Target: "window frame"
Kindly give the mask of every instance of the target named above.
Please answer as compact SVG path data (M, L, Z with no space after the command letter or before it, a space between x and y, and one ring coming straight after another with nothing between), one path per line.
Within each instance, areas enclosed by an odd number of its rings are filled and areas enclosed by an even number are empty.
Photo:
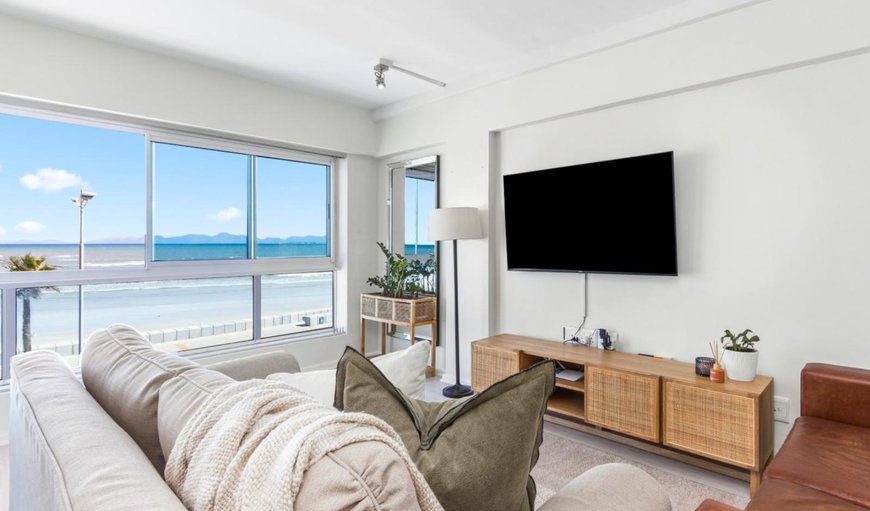
M338 224L336 216L336 171L338 160L347 156L342 153L311 151L306 148L262 138L165 122L139 117L5 95L0 95L0 114L23 117L139 134L143 136L145 195L144 263L142 267L65 269L48 272L3 273L0 283L0 338L2 342L2 386L8 382L10 374L9 360L17 351L17 289L21 288L158 281L201 278L250 277L253 281L252 311L254 328L252 340L192 349L181 353L192 358L242 351L254 346L260 347L340 334L343 330L338 321L337 299L339 295L336 257ZM248 258L242 259L187 261L153 261L154 168L152 159L155 142L244 154L249 156L248 193ZM258 156L327 166L327 256L271 258L256 258L256 160ZM261 276L314 272L332 272L332 301L333 319L331 328L261 338Z

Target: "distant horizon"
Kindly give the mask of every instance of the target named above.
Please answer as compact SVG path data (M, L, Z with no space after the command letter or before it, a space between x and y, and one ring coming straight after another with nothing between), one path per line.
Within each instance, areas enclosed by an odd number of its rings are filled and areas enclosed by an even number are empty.
M187 234L169 237L155 236L155 244L247 244L247 236L243 234L234 234L222 232L215 235L193 234ZM265 237L257 237L258 244L322 244L327 242L326 237L321 235L306 235L304 236L290 236L285 238ZM140 238L104 238L85 241L85 245L145 245L144 236ZM79 245L79 241L47 240L0 240L0 245L49 245L53 246L60 245Z

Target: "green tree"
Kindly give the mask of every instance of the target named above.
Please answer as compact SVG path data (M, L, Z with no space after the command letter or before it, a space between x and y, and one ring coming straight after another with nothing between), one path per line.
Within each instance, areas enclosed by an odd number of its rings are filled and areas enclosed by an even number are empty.
M31 341L32 337L31 326L31 300L39 299L45 289L53 291L59 291L54 287L46 288L22 288L17 290L16 296L22 300L22 343L23 352L29 352L31 349ZM4 269L10 272L29 271L49 271L58 269L58 267L46 263L46 256L37 257L28 252L25 256L10 256L2 265Z

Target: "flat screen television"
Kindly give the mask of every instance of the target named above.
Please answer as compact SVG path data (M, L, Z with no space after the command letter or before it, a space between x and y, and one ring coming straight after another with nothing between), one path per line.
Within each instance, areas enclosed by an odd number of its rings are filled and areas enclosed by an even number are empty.
M508 270L661 275L677 276L677 262L673 152L660 153L507 175L503 176L507 257Z

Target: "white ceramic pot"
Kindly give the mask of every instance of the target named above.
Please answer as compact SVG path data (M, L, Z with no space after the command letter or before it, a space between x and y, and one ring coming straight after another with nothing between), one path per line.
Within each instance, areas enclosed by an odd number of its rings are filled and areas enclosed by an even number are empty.
M758 355L758 351L745 352L741 352L724 349L721 361L726 373L728 379L738 381L752 381L755 377L757 373Z

